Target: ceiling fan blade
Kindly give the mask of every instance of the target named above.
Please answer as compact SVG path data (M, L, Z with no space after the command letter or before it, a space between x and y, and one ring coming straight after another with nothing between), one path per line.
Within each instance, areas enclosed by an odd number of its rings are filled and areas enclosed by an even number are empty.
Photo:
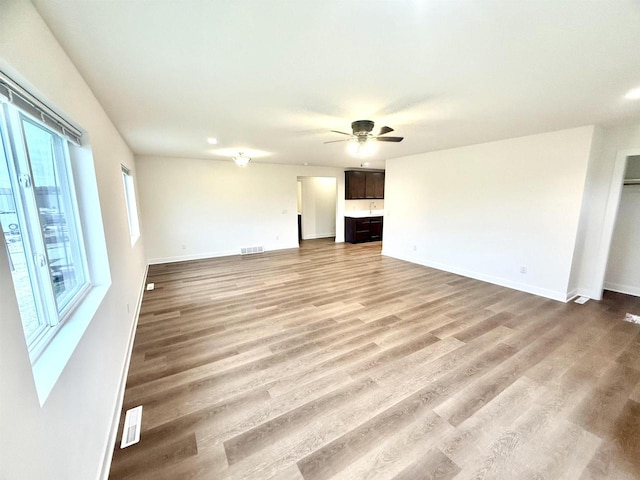
M400 142L402 141L404 137L383 137L377 136L379 137L372 137L374 138L378 141L387 142Z
M331 132L340 134L345 135L351 136L352 134L339 131L334 130L330 130Z
M383 126L380 130L379 134L377 135L383 135L391 132L395 130L394 129L390 127L386 126Z
M351 140L349 139L344 139L342 140L338 140L328 141L322 142L325 144L331 143L344 142Z

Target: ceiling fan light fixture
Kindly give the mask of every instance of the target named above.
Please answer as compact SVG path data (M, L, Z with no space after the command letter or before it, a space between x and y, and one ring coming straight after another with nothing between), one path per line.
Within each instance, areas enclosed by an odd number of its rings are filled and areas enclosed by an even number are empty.
M240 167L246 167L251 160L251 158L247 156L243 155L244 154L240 151L238 156L236 156L232 157L235 163Z
M376 149L373 141L353 141L348 143L348 151L351 155L361 159L367 158L375 153Z

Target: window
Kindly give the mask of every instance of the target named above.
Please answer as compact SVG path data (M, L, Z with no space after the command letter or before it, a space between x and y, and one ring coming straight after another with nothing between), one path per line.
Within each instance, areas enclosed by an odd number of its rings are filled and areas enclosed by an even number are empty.
M20 316L7 316L3 321L21 321L30 359L34 381L39 402L43 405L105 298L112 283L92 152L89 145L82 145L82 130L55 111L40 99L0 70L0 227L8 259Z
M129 169L122 165L122 177L124 188L126 204L127 209L131 244L133 246L139 237L140 233L134 182L134 180Z
M12 105L5 103L2 107L2 151L0 157L0 219L25 335L29 351L37 354L44 348L59 326L67 319L74 307L83 297L89 287L87 264L70 163L67 139L43 123Z

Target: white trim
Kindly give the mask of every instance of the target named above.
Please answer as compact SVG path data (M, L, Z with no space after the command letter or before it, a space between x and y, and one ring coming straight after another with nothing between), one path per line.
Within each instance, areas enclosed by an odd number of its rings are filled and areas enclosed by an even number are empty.
M598 300L602 300L602 293L604 289L606 270L608 262L611 244L619 207L622 192L624 176L628 157L633 156L640 155L640 149L632 149L619 151L616 156L606 208L595 274L594 273L597 296L591 298Z
M567 303L582 295L579 295L579 290L577 289L575 289L570 292L567 293L565 302ZM588 295L584 295L587 296L588 298Z
M335 233L326 233L322 234L318 234L306 236L303 235L303 240L307 240L324 238L328 238L335 237Z
M576 288L577 296L584 296L589 298L593 300L598 300L597 295L598 297L597 293L592 291L593 290L582 288L578 288L577 290Z
M129 335L129 340L127 348L127 353L121 374L120 383L114 409L111 427L107 437L100 476L100 480L107 480L109 475L113 455L113 451L117 436L121 411L123 403L127 378L129 369L135 337L147 278L149 265L147 264L143 277L138 300L131 329Z
M71 315L61 326L46 347L32 365L33 377L40 405L43 406L71 357L105 297L111 285L110 281L107 285L93 286Z
M153 258L148 260L149 265L187 261L194 260L198 260L236 255L240 255L240 246L235 250L220 251L178 256L167 257ZM290 249L295 248L295 249L299 248L298 242L290 245L277 248L265 248L265 252Z
M604 289L619 293L636 296L640 297L640 287L628 285L620 284L609 282L605 282Z
M392 253L383 248L382 255L425 266L479 280L505 287L510 288L555 300L562 302L567 302L569 298L567 292L557 291L547 289L535 286L512 281L510 280L481 273L467 270L452 266L430 261L424 259Z

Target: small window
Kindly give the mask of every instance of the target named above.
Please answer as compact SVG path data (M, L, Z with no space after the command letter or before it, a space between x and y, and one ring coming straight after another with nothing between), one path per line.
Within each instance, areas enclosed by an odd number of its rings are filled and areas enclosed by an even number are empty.
M133 176L131 174L130 170L123 166L122 167L122 175L129 226L130 236L132 246L135 244L140 235L139 221L138 217L137 206Z
M26 340L31 354L38 353L48 342L89 288L87 263L69 159L67 140L58 133L10 104L3 104L2 109L2 148L0 152L0 219Z

